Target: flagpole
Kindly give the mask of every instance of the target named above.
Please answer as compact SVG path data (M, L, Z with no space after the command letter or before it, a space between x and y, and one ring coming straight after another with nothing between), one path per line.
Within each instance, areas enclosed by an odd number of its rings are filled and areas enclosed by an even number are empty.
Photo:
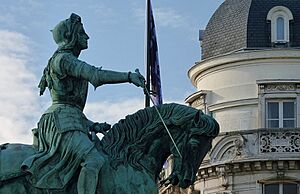
M182 156L175 141L168 128L157 107L153 99L152 99L150 94L146 87L144 89L147 96L149 96L149 97L151 100L153 104L153 106L155 109L166 130L174 146L177 151L178 154L181 159L182 157ZM138 74L140 74L139 70L137 69L134 71Z
M146 11L145 28L145 56L146 74L146 88L149 92L150 90L150 82L151 84L150 75L151 72L150 67L150 58L149 53L150 43L149 39L150 33L149 26L150 8L150 0L146 0ZM145 107L149 107L150 105L150 96L145 93Z

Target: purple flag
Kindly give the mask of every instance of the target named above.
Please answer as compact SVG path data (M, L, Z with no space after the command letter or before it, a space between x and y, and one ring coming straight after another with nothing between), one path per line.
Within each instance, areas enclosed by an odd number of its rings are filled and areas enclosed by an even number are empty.
M148 91L150 88L150 92L151 96L155 103L155 105L158 105L163 103L162 98L161 81L160 76L159 61L158 54L158 49L156 35L154 19L150 0L148 0L147 17L147 75ZM149 84L150 82L151 86Z

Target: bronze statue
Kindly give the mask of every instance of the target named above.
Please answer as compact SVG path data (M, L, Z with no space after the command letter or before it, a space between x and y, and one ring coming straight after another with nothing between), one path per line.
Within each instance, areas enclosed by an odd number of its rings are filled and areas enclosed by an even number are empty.
M132 73L123 73L104 70L92 66L78 59L81 51L88 48L88 42L89 37L86 33L81 22L81 17L73 13L69 18L59 23L52 31L54 40L58 44L58 48L50 59L44 73L39 86L41 96L45 90L47 86L51 92L52 104L43 115L38 124L38 132L39 152L33 156L24 161L22 168L32 174L32 184L39 188L44 188L59 189L65 187L66 185L74 175L79 166L81 166L81 170L78 181L78 193L82 194L95 193L99 172L103 164L104 160L100 153L96 151L95 146L89 138L89 132L101 127L105 131L109 129L109 125L104 126L98 125L88 120L82 112L86 102L89 81L95 88L104 84L108 84L128 82L133 83L137 86L144 86L144 79L140 74ZM52 163L51 168L45 163Z
M73 13L68 19L61 22L52 30L53 36L58 48L48 62L39 85L41 96L48 87L52 100L52 104L42 116L37 128L33 130L35 139L33 145L11 144L0 145L0 193L26 193L30 194L55 193L82 193L92 194L137 193L141 194L158 193L157 184L158 176L164 162L171 153L175 156L175 163L173 172L168 180L174 185L178 184L181 188L186 188L194 182L196 173L205 155L211 147L212 139L217 136L219 129L218 123L214 119L191 107L175 104L166 104L155 107L146 108L121 120L111 128L109 124L93 122L87 119L82 112L85 106L89 81L95 88L107 84L129 82L144 88L144 78L137 72L124 73L105 70L90 65L78 59L81 51L87 48L88 36L85 32L79 16ZM170 130L178 147L175 148L162 123L162 119ZM99 132L107 135L100 141L95 134ZM160 118L156 111L162 114Z

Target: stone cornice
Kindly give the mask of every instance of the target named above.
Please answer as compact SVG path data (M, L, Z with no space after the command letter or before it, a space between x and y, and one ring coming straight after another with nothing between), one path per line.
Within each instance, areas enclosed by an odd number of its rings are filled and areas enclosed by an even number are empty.
M300 79L265 79L261 80L258 80L256 81L258 85L265 84L284 84L289 83L296 84L300 84Z
M230 175L231 174L255 172L264 171L280 171L284 173L285 172L291 170L300 170L300 158L296 159L289 159L267 160L248 160L237 162L229 162L212 165L208 166L200 167L197 174L197 180L212 178L213 178Z
M219 137L227 136L232 135L242 135L251 134L259 132L282 132L295 131L299 131L300 133L300 128L260 128L256 129L253 129L238 131L220 132L218 136Z
M205 95L211 91L205 90L201 90L199 91L198 91L188 96L185 100L186 103L191 103L200 97L204 95Z
M208 108L209 111L215 111L227 108L230 108L239 106L256 105L258 104L258 99L256 98L248 98L250 99L246 99L231 101L220 103L209 105Z
M196 62L194 66L189 69L188 75L191 80L193 85L196 86L197 78L198 80L199 75L210 69L218 67L218 69L222 69L226 66L231 67L243 65L256 65L260 62L267 62L268 60L273 63L275 59L276 63L283 61L284 60L288 60L295 63L299 62L300 58L300 49L273 49L267 50L259 50L245 51L234 53L232 53L212 58L198 62Z

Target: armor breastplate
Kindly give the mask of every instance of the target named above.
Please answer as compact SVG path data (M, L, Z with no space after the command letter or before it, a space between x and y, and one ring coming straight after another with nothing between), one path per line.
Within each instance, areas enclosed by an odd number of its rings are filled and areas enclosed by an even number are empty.
M83 79L78 78L65 74L63 70L58 71L54 71L50 65L50 74L52 81L52 88L50 89L50 93L52 98L53 104L68 104L76 106L82 110L83 110L84 107L86 102L88 90L88 81ZM53 63L59 63L60 61L59 56L57 56L59 60L52 60Z

